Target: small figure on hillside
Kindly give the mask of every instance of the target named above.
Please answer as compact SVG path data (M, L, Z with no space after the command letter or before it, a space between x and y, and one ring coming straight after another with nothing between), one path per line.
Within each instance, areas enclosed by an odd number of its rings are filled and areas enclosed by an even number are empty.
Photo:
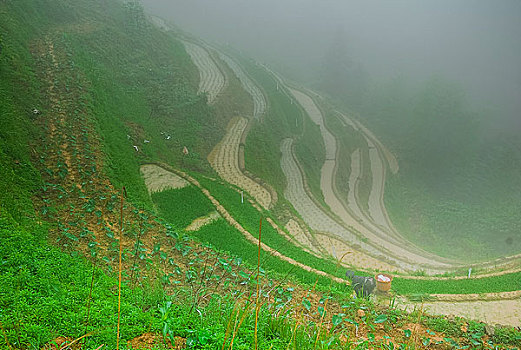
M186 146L184 146L183 149L183 153L184 155L188 155L189 153L189 152Z
M133 146L136 152L139 152L139 148L135 145Z
M150 143L150 140L145 139L144 142L145 144Z
M345 275L352 281L352 285L357 297L368 297L374 290L376 286L376 280L372 277L355 275L355 271L348 270Z
M41 113L41 111L36 108L35 107L32 111L33 114L36 115L40 115Z

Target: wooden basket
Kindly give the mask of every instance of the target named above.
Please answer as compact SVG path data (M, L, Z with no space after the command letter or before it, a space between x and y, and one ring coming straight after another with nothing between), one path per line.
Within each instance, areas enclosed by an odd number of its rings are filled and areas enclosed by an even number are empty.
M384 273L380 273L375 275L376 287L378 291L384 292L388 292L391 288L391 284L393 277L390 275ZM381 281L379 281L378 278L379 275L381 275L389 278L391 280L387 282Z

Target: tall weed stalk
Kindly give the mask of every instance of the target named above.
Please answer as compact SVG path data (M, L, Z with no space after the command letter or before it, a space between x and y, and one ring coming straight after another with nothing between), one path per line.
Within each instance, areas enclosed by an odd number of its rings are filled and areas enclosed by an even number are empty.
M259 225L258 248L258 260L257 265L256 288L256 304L255 321L254 338L255 350L259 349L258 348L258 327L259 305L259 298L260 286L259 282L260 272L260 262L261 246L261 242L262 220L262 216L260 219Z
M123 236L123 209L124 199L127 191L124 186L121 193L120 215L119 236L119 255L118 278L118 310L117 333L117 344L116 349L119 350L120 328L121 301L121 292L122 270L122 248L123 242L122 244Z

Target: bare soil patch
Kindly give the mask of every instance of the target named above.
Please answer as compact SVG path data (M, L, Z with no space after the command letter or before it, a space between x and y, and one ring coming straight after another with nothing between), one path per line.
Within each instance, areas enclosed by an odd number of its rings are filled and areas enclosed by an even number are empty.
M210 214L203 217L197 218L189 225L185 228L185 231L197 231L204 226L209 224L217 220L221 217L218 212L215 211L211 213Z
M189 185L187 181L180 177L154 164L148 164L141 166L140 170L145 182L147 188L150 193L160 192L169 189L177 189L185 187Z
M157 349L186 349L186 339L179 337L174 337L175 341L173 345L171 341L168 339L164 342L161 335L152 333L146 333L131 340L127 344L130 349L148 350Z

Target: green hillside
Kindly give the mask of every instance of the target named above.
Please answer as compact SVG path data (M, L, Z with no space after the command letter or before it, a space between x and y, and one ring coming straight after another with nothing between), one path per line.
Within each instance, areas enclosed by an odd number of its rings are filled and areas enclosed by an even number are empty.
M241 57L238 61L265 93L269 108L253 125L245 145L246 169L271 185L280 196L279 204L271 211L258 208L247 194L242 204L236 188L219 180L206 157L225 134L228 122L236 115L247 115L254 103L227 66L215 57L217 63L229 79L216 104L208 104L206 94L198 94L199 73L181 41L187 34L161 30L152 24L139 1L95 0L8 0L0 2L0 349L84 349L185 349L302 349L385 348L416 349L432 346L458 348L473 345L509 348L519 343L521 336L513 327L498 328L494 336L486 336L483 322L427 317L423 312L407 313L392 305L380 306L364 298L352 298L353 288L341 280L346 273L335 260L302 250L266 223L268 218L279 224L279 218L296 212L283 197L285 182L280 165L280 141L287 137L296 137L295 150L314 195L320 200L320 165L324 159L324 147L317 128L266 70ZM519 290L519 273L454 283L396 278L395 294L505 292ZM156 164L193 182L186 187L150 193L140 170L144 164ZM216 200L236 223L223 215L194 233L184 229L195 220L217 211ZM412 334L407 326L413 323L440 335L440 341ZM364 142L345 135L339 141L344 155ZM328 127L352 133L328 111ZM253 243L240 232L239 225L262 242ZM346 179L349 159L344 156L341 178ZM259 243L273 250L259 249Z

